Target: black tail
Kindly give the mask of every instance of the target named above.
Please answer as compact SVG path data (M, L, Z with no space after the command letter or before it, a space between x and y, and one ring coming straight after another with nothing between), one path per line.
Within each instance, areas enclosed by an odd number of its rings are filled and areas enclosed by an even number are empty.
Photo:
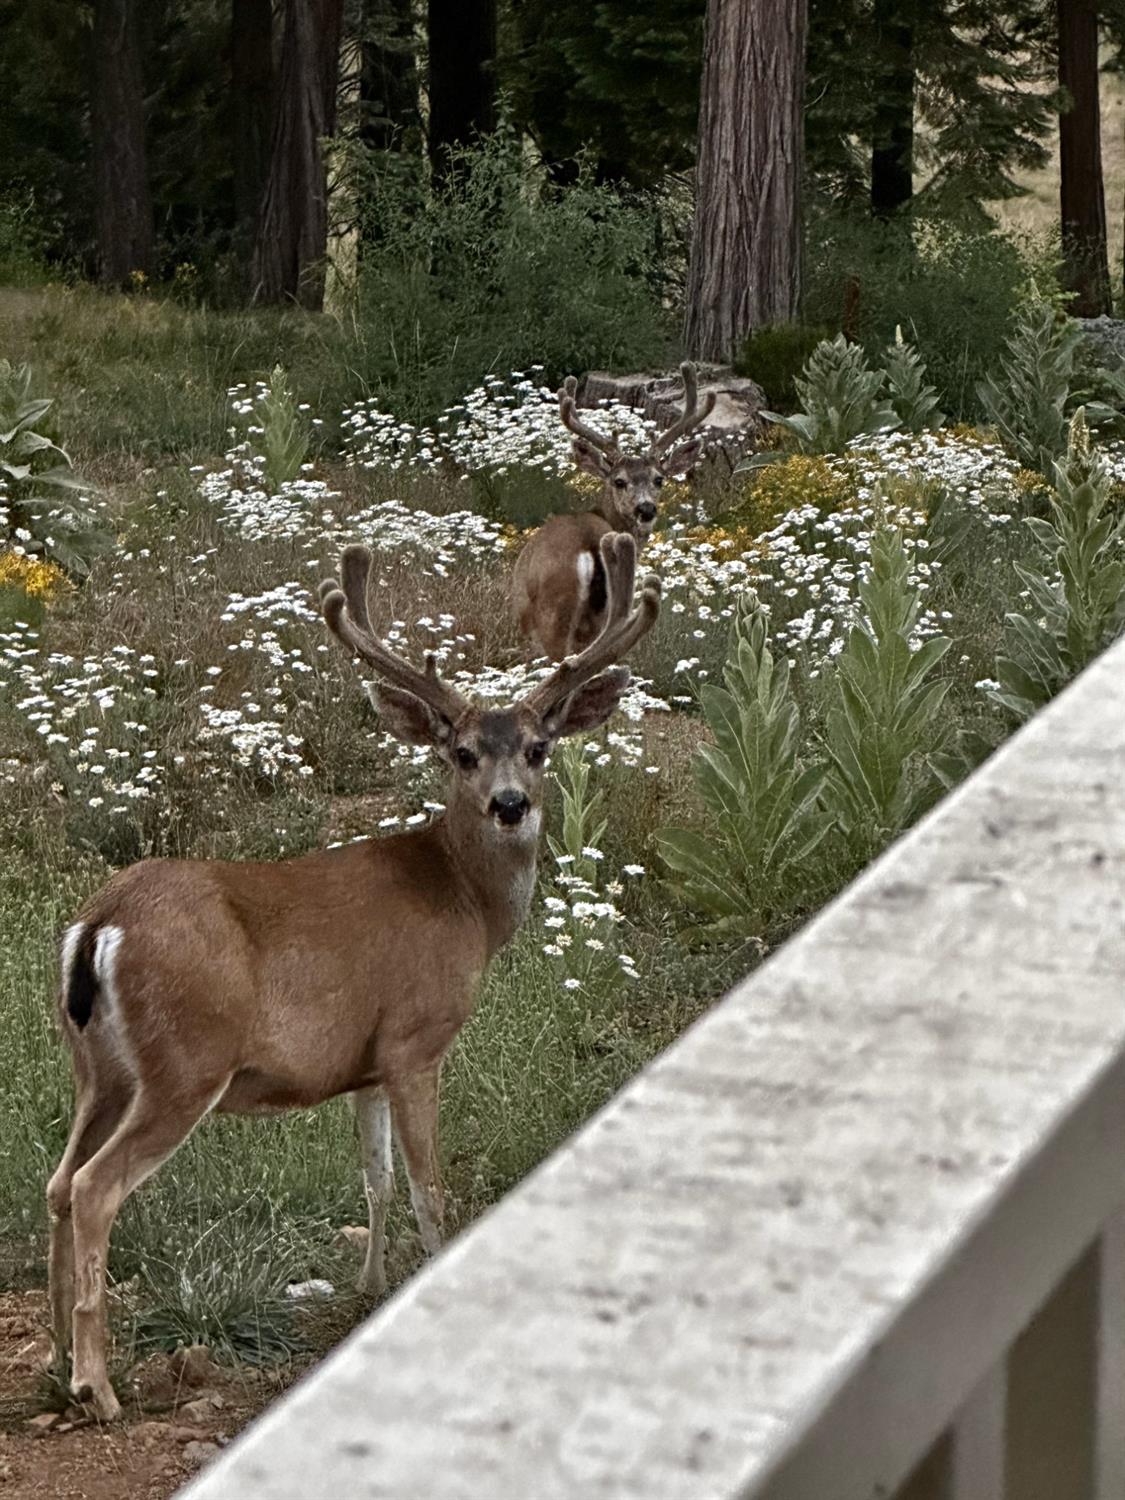
M83 932L74 955L68 980L65 998L66 1011L77 1028L81 1030L87 1025L92 1015L99 987L94 966L94 953L97 931L95 925L89 925Z

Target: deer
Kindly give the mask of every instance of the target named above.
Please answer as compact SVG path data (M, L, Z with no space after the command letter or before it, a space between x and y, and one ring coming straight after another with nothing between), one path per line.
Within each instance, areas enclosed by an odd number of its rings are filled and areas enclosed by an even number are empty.
M572 434L571 455L578 468L603 480L598 506L589 512L553 516L528 540L515 563L512 588L512 606L520 633L554 661L563 660L597 637L607 610L607 584L599 549L602 538L611 533L627 534L643 547L655 524L659 493L666 479L685 473L700 459L702 437L687 437L707 419L716 399L713 391L699 404L695 366L686 362L680 366L685 392L681 416L656 437L647 455L629 457L620 453L616 434L606 436L577 417L577 381L569 376L558 393L561 421Z
M658 617L660 583L646 578L634 606L635 544L616 532L602 537L599 554L607 582L606 618L597 637L506 708L481 708L440 677L431 654L419 670L378 640L367 609L371 553L359 544L343 549L339 578L320 585L321 613L332 635L375 674L364 686L386 729L403 742L433 747L446 774L445 811L422 828L272 862L148 859L119 871L88 901L61 937L58 1015L74 1066L75 1110L67 1146L47 1188L52 1367L64 1376L73 1335L70 1394L105 1422L121 1415L107 1372L106 1269L111 1230L122 1204L212 1112L248 1115L310 1107L344 1093L354 1096L370 1231L358 1288L373 1297L386 1291L385 1224L394 1182L392 1139L397 1140L424 1252L433 1255L442 1242L444 1208L438 1149L438 1096L443 1057L472 1012L480 977L529 913L536 873L545 770L556 741L604 724L625 692L631 673L620 661Z

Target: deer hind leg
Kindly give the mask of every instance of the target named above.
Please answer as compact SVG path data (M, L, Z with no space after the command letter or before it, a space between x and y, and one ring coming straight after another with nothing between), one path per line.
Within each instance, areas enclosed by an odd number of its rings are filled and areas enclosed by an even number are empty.
M112 1420L120 1415L120 1408L107 1374L106 1267L110 1234L116 1217L127 1196L168 1158L223 1094L230 1079L224 1079L222 1087L177 1098L136 1096L120 1124L90 1160L74 1172L71 1187L76 1293L73 1312L74 1356L71 1392L76 1401L90 1403L99 1419Z
M438 1097L441 1070L439 1065L398 1081L388 1088L395 1132L408 1176L413 1209L426 1255L432 1255L441 1247L443 1226L443 1197L437 1151Z
M86 1091L80 1091L71 1133L62 1158L47 1187L49 1226L48 1272L52 1335L50 1368L60 1374L65 1373L71 1338L72 1317L75 1298L74 1261L74 1235L71 1208L71 1190L74 1175L106 1141L120 1123L130 1102L128 1092L118 1092L94 1101Z
M393 1163L390 1101L384 1087L374 1087L356 1091L354 1101L360 1137L369 1223L369 1236L365 1261L356 1288L362 1294L378 1296L386 1291L385 1256L385 1230L387 1213L393 1194Z

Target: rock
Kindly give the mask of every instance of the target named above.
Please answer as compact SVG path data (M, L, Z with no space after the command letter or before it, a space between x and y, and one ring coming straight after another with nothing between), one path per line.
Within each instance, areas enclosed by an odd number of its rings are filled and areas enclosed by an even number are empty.
M206 1429L194 1426L186 1426L176 1425L169 1429L172 1440L179 1443L184 1443L209 1439L209 1435Z
M156 1420L141 1422L133 1429L134 1435L147 1447L164 1440L170 1435L174 1437L175 1429L168 1423ZM193 1430L192 1436L196 1435Z
M163 1406L176 1400L180 1392L182 1383L180 1377L172 1371L170 1356L159 1353L151 1356L136 1366L130 1380L131 1386L142 1406Z
M362 1252L366 1252L369 1239L369 1230L366 1226L356 1225L348 1225L342 1227L338 1232L335 1243L339 1246L346 1248L350 1247Z
M333 1296L335 1288L329 1281L322 1279L313 1279L305 1282L289 1284L286 1289L286 1295L294 1300L307 1300L312 1298Z
M699 365L698 387L701 398L713 390L717 398L704 430L711 429L725 450L740 452L761 430L760 412L767 403L761 388L750 378L736 375L727 367L715 365ZM617 402L642 411L645 416L663 426L674 420L682 412L683 384L680 373L668 374L641 373L618 376L599 371L591 371L580 387L579 399L581 407L592 408L604 401Z
M1105 364L1111 367L1125 366L1125 321L1103 315L1096 318L1086 318L1076 320L1089 342L1093 345L1096 356Z
M218 1445L212 1442L193 1441L188 1443L183 1450L183 1458L194 1465L201 1466L220 1453Z
M213 1392L207 1392L179 1407L177 1416L184 1419L189 1423L205 1423L213 1417L215 1410L221 1408L224 1403L222 1398Z
M194 1344L189 1346L180 1346L171 1354L169 1363L172 1372L186 1386L193 1389L203 1387L214 1381L219 1372L211 1358L209 1347L203 1344Z
M59 1412L43 1412L29 1419L27 1424L32 1436L39 1437L45 1436L56 1429L63 1421L63 1415Z

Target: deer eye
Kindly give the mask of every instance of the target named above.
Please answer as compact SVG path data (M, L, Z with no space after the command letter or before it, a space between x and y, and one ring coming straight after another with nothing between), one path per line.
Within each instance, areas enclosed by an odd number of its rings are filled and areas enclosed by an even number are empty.
M456 752L457 763L462 770L469 771L476 768L478 764L478 757L470 750L464 746L459 746Z
M619 476L613 481L614 485L617 489L625 489L627 486L627 482L625 478Z
M662 475L657 474L653 476L652 484L654 488L658 489L662 487L664 480Z
M528 763L533 767L539 765L543 760L547 750L547 745L545 741L538 741L531 745L527 751L526 756Z

